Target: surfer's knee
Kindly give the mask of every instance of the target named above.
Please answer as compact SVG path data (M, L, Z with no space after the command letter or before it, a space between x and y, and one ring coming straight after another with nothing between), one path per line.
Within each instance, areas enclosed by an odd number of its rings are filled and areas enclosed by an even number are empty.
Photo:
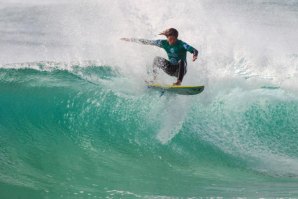
M161 68L166 64L166 60L164 58L160 57L156 56L158 57L155 57L153 62L153 66L157 66L157 67Z
M158 65L162 63L162 58L157 56L154 58L153 64L154 62L154 65Z

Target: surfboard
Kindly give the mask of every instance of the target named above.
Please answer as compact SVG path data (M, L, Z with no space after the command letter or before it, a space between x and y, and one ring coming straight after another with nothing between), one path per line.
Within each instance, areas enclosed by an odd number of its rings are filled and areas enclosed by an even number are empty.
M178 94L183 95L195 95L200 93L204 90L204 86L180 86L170 85L152 84L147 84L148 88L160 91L163 93L166 92Z

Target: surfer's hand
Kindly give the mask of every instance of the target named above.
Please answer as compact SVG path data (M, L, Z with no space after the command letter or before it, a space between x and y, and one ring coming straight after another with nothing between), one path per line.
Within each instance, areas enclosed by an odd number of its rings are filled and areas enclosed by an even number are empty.
M193 60L194 62L197 58L197 56L195 55L193 55Z
M130 39L128 38L122 38L119 40L128 41L129 43Z

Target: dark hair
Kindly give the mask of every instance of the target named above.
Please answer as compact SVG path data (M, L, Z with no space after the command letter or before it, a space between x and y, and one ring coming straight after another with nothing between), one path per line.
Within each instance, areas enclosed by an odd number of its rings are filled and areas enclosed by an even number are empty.
M178 32L175 28L170 28L166 30L159 34L161 35L165 35L166 37L170 36L174 36L174 37L178 38L179 33Z
M178 34L179 34L177 30L173 28L170 28L168 31L168 35L166 36L173 36L177 38L178 38Z

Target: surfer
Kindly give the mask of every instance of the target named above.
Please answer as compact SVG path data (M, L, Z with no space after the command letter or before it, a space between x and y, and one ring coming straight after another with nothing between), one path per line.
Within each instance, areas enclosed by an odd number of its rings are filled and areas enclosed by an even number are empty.
M171 28L166 30L158 35L163 35L167 37L167 40L149 40L145 39L127 38L120 38L124 41L134 42L147 45L152 45L157 46L164 49L168 56L169 60L165 59L161 57L154 57L153 68L154 78L155 80L157 72L156 68L160 68L166 73L171 76L177 77L177 81L172 85L181 85L183 78L187 71L187 64L186 55L187 51L193 54L193 61L197 60L198 51L194 48L183 41L178 39L178 32L175 28Z

